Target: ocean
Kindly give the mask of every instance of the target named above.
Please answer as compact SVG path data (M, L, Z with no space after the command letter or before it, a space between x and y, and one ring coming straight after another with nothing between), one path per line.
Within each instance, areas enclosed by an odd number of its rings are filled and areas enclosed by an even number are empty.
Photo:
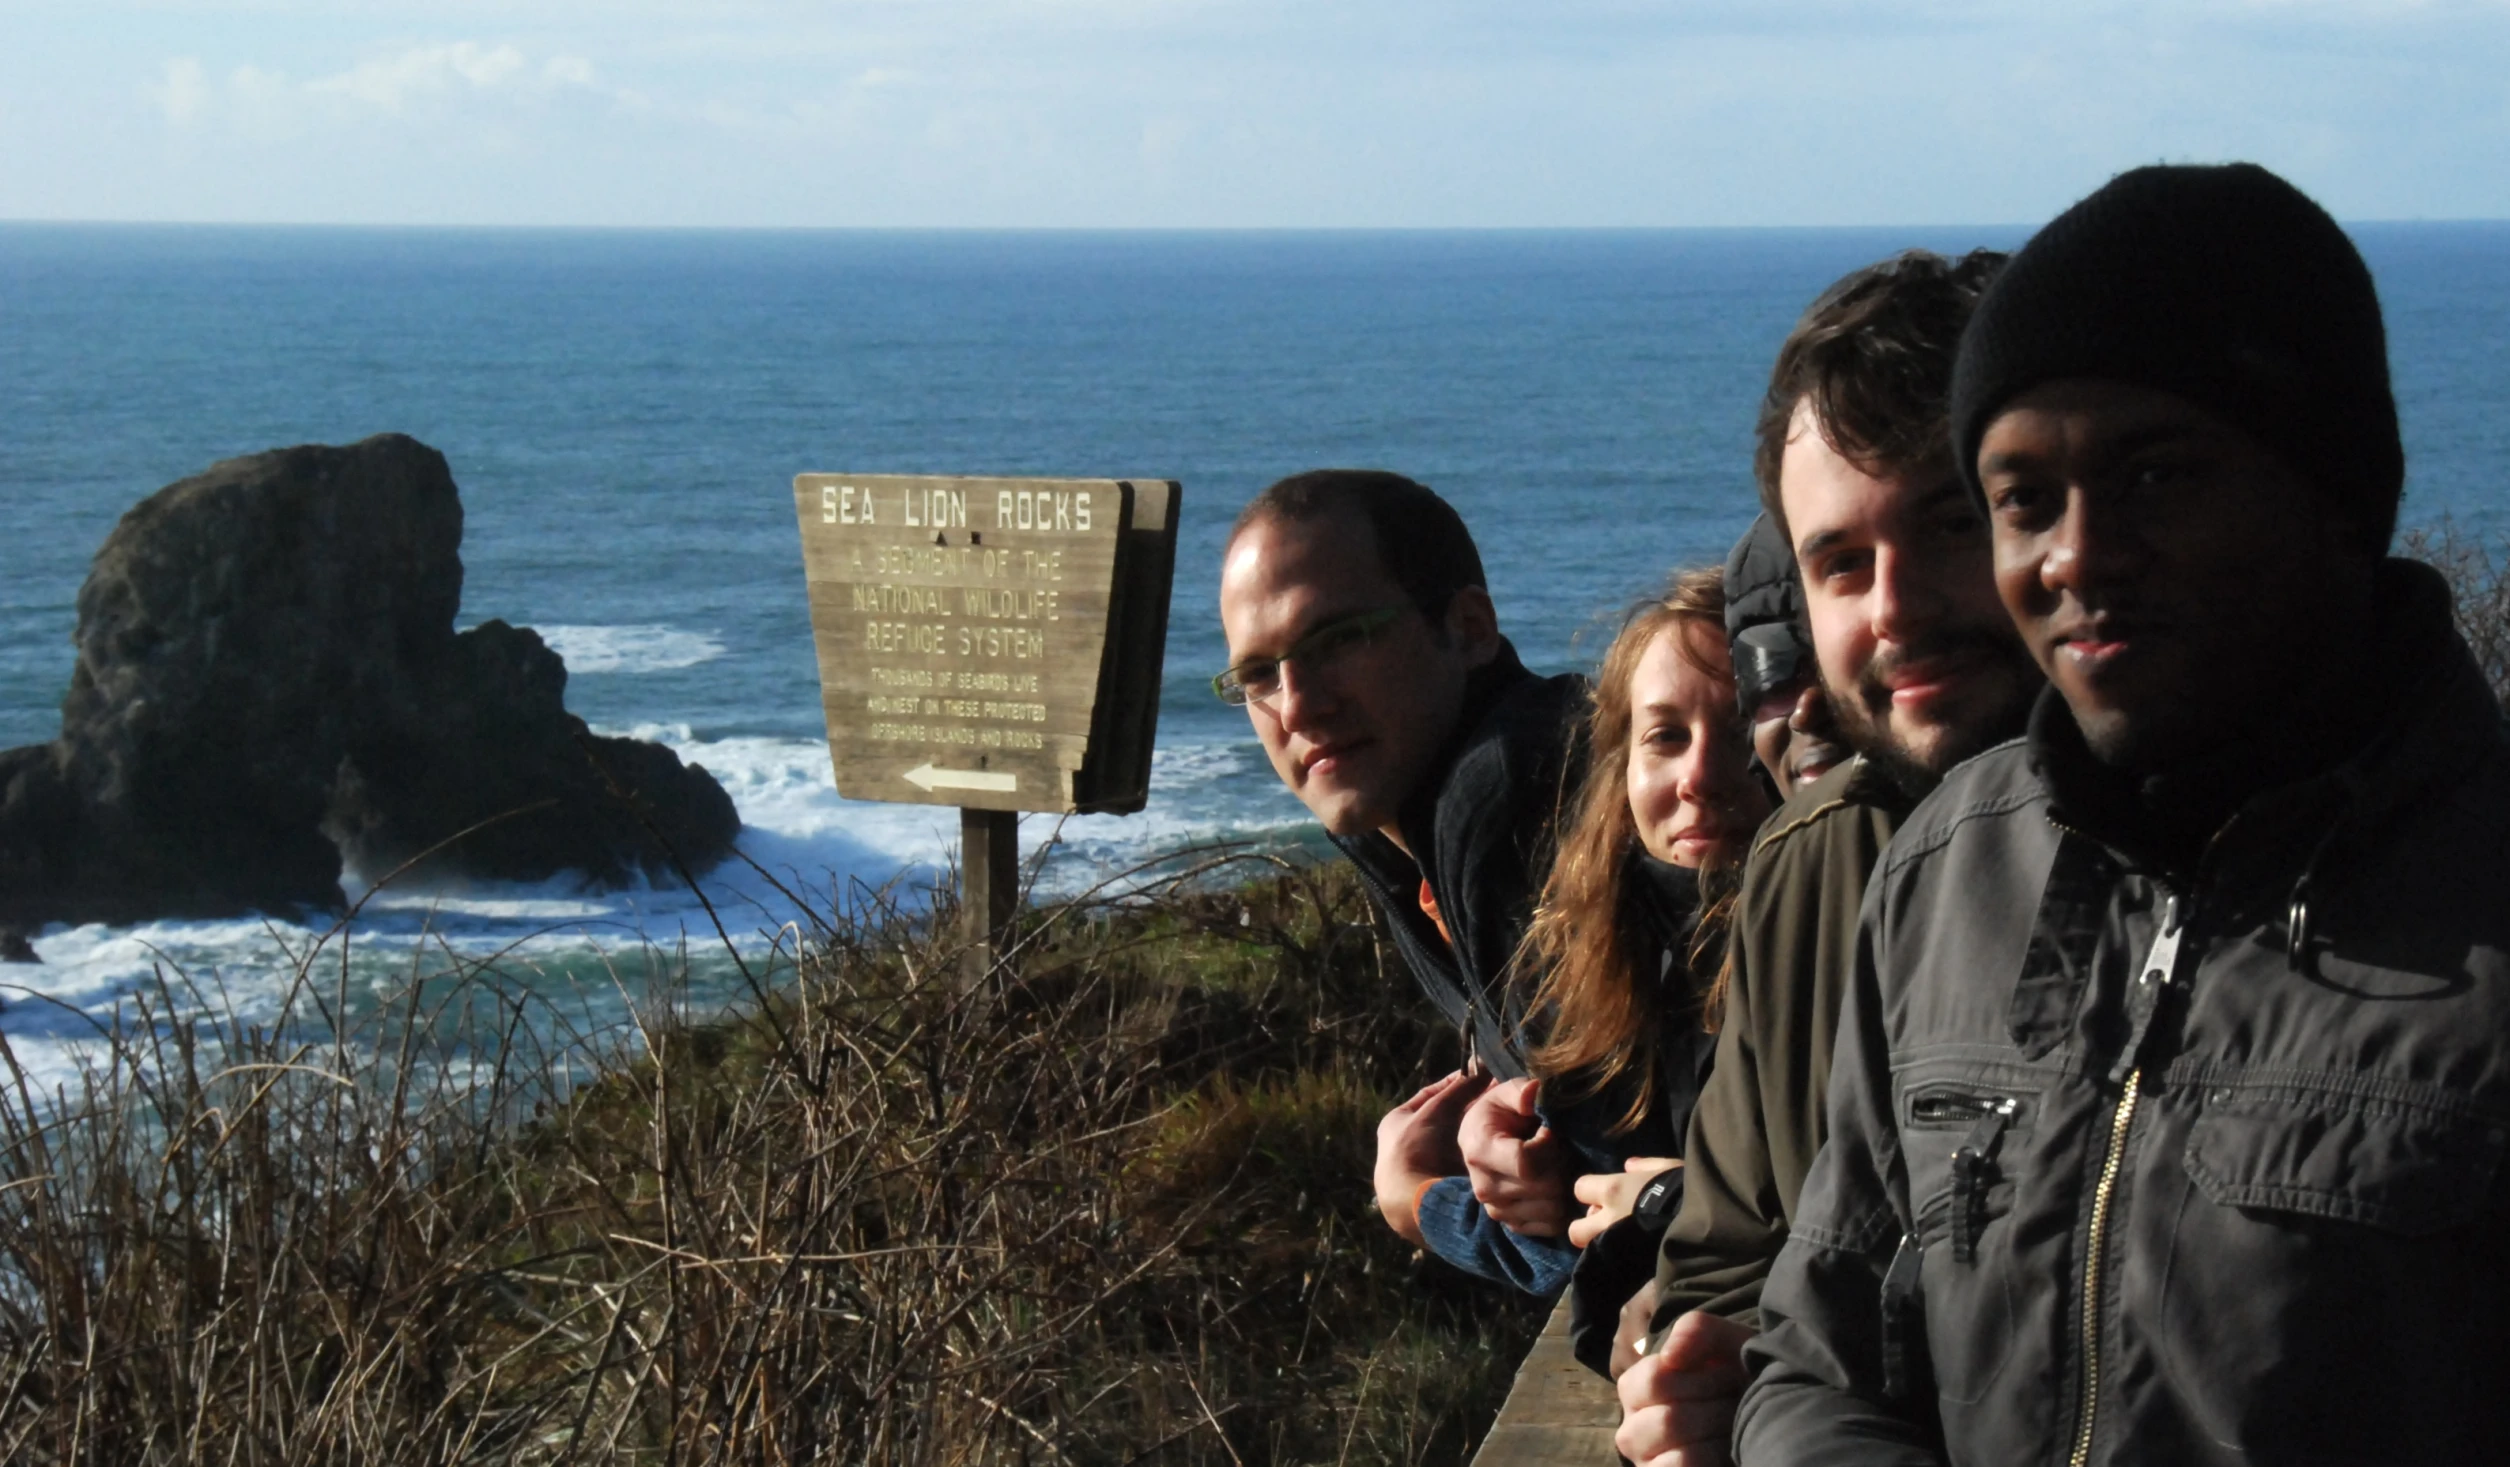
M951 810L840 801L828 769L789 481L805 470L1159 477L1183 482L1183 517L1151 800L1142 814L1063 822L1042 879L1061 891L1199 842L1301 839L1304 813L1267 771L1241 714L1213 701L1205 681L1226 659L1214 612L1218 546L1235 509L1272 478L1323 464L1394 468L1438 487L1477 532L1505 630L1538 668L1580 666L1615 612L1677 567L1716 561L1751 518L1750 427L1770 355L1804 302L1843 271L1902 247L2012 247L2027 230L1264 233L685 232L0 225L0 747L50 739L71 668L75 596L91 556L122 511L163 485L244 452L404 431L446 453L466 506L464 618L533 625L569 663L568 705L598 729L659 739L716 773L743 815L742 851L798 892L926 881L956 840ZM2354 231L2380 282L2409 457L2406 525L2447 517L2498 546L2510 537L2510 223L2361 225ZM505 953L517 979L597 1025L623 1014L622 954L714 942L711 923L686 891L593 891L565 882L385 894L358 922L358 991L382 995L437 954ZM271 1004L306 929L258 920L61 929L37 935L44 966L0 969L0 1035L39 1076L56 1079L158 966L215 982L246 1011ZM704 879L736 941L755 950L794 913L776 886L736 863ZM729 963L701 964L700 1002L730 992ZM1057 824L1033 815L1021 827L1032 848Z

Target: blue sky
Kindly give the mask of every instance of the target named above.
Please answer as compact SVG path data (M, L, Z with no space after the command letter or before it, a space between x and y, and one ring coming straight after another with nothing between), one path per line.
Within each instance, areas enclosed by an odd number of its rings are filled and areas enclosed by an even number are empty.
M1991 5L1955 0L1522 0L512 0L508 3L272 0L0 0L0 218L487 224L917 226L1510 226L2004 223L2040 220L2121 168L2152 160L2254 158L2288 174L2346 219L2510 217L2510 0L2067 0Z

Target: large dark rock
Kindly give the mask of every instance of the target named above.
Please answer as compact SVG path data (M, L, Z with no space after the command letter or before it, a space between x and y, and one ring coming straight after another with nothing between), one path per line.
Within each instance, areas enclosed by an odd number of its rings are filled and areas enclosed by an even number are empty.
M609 883L703 868L726 854L739 822L713 777L657 745L592 736L563 706L565 666L532 632L492 621L459 635L461 504L442 455L403 435L382 435L346 448L303 446L227 461L143 500L108 536L78 597L77 659L55 743L0 752L0 922L113 921L339 906L342 860L370 879L417 862L412 875L536 879L572 869Z

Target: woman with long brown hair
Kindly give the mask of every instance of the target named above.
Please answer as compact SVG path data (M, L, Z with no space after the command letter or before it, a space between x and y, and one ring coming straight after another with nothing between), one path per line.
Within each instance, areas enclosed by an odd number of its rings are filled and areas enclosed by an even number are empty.
M1587 725L1588 766L1525 944L1522 969L1540 974L1529 1009L1530 1065L1538 1080L1492 1087L1466 1122L1468 1165L1487 1215L1523 1234L1568 1233L1571 1244L1588 1249L1649 1193L1641 1213L1659 1226L1678 1194L1680 1143L1710 1057L1731 879L1772 802L1743 731L1726 637L1721 572L1708 569L1677 573L1662 594L1633 608L1601 662ZM1616 1310L1643 1278L1652 1251L1633 1247L1626 1228L1611 1247L1578 1261L1580 1314ZM1580 1355L1599 1367L1612 1330L1580 1332ZM1589 1205L1575 1222L1566 1176L1581 1172L1574 1198Z
M1661 596L1635 607L1603 660L1596 682L1588 728L1589 768L1526 941L1540 980L1531 1007L1541 1037L1530 1058L1556 1102L1608 1098L1601 1131L1617 1137L1648 1133L1676 1144L1714 1026L1726 898L1702 906L1701 892L1726 886L1772 803L1743 736L1725 630L1721 572L1714 568L1678 573Z

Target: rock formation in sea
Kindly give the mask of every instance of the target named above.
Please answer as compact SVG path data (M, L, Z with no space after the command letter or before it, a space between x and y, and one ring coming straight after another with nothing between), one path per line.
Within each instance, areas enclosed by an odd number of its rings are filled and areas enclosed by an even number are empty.
M229 460L157 492L126 513L100 549L77 601L76 659L56 741L0 752L0 922L129 921L341 906L343 866L376 877L418 861L411 874L530 880L574 870L605 884L703 869L727 854L739 821L730 800L707 771L650 742L595 736L564 708L565 665L532 631L493 620L460 633L462 507L443 455L405 435L381 435L347 447L301 446Z

